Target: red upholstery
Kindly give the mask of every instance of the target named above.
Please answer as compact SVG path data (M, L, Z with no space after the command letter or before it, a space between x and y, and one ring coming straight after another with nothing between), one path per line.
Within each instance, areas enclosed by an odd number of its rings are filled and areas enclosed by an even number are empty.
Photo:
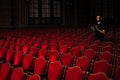
M87 56L90 60L94 60L96 53L93 49L89 49L84 52L84 56Z
M110 41L108 42L107 42L103 45L106 46L110 46L114 47L114 43Z
M20 63L22 56L22 52L18 51L15 53L14 60L14 65L20 65Z
M94 43L95 44L90 45L89 48L95 50L93 51L98 51L99 47L98 45Z
M12 57L13 59L14 53L12 49L11 50L10 48L7 52L6 57L6 61L11 61Z
M31 75L29 75L26 80L41 80L41 77L39 75L35 74Z
M2 47L0 47L0 58L4 58L4 57L6 54L6 48Z
M10 63L9 62L5 62L7 63L3 63L1 66L0 71L0 80L7 80L8 78L9 73L11 68L10 67Z
M22 49L23 53L23 54L27 54L29 50L29 46L28 45L24 45Z
M99 55L99 60L105 60L109 62L110 63L112 63L112 57L113 57L111 53L108 51L103 51L105 52L101 52Z
M50 62L54 62L54 61L58 60L59 55L58 52L59 51L54 50L56 51L51 51L49 54L49 60Z
M29 70L31 68L33 57L31 54L26 54L23 59L23 67L25 70Z
M50 51L58 50L57 49L57 45L55 43L54 45L50 45Z
M44 57L39 57L41 58L37 58L35 61L34 68L34 74L37 74L42 75L44 72L46 65L46 61Z
M104 46L102 49L102 51L108 51L112 53L114 53L114 51L112 47L110 46Z
M45 49L40 49L39 52L39 58L42 57L46 57L47 55L47 50Z
M61 58L61 63L66 66L72 66L73 60L73 58L71 54L63 54Z
M83 57L78 57L76 61L76 66L79 66L82 70L87 71L90 65L90 60L85 56L81 56Z
M17 51L20 51L22 46L21 45L20 43L17 43L15 47L16 52Z
M85 44L80 43L79 46L80 50L84 50L86 48L85 45Z
M81 52L79 48L77 47L73 47L71 50L71 52L73 56L78 56L76 57L80 56L81 53L79 52Z
M111 69L111 65L105 60L98 60L100 61L96 61L94 64L93 73L102 72L106 73L108 75L110 73Z
M41 49L47 49L48 47L47 41L46 43L43 43Z
M34 56L35 56L37 52L37 48L36 47L32 47L31 46L30 51L29 53L33 55Z
M22 67L17 67L19 68L15 68L12 72L11 80L25 80L23 79L24 77L24 73Z
M2 47L4 43L4 40L0 40L0 47Z
M99 73L91 74L89 75L89 79L87 80L109 80L109 79L106 74L102 72L97 72Z
M5 41L4 46L6 48L10 47L9 46L9 41Z
M82 71L81 70L78 66L73 66L75 67L68 67L68 69L66 71L66 75L65 80L84 80L84 72Z
M48 80L60 80L62 73L63 67L59 61L54 61L56 62L51 62L49 66L48 73Z
M68 52L68 48L65 44L64 46L60 46L60 53L63 54Z

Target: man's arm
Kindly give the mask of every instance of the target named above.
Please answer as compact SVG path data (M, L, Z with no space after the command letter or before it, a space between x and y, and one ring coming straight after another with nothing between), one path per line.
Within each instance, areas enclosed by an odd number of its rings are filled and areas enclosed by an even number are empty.
M97 31L98 31L103 34L105 34L105 30L103 30L105 29L101 30L97 28L99 27L95 26Z

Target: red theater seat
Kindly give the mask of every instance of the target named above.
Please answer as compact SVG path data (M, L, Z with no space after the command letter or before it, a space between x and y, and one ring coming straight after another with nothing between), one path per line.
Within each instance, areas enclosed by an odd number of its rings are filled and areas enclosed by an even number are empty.
M93 51L98 51L99 47L98 45L94 43L95 44L90 45L89 48L95 50Z
M29 49L29 46L28 45L24 45L22 49L24 55L28 53Z
M87 49L89 50L85 50L84 55L85 56L87 56L90 60L94 60L96 55L96 52L92 49Z
M21 67L17 67L19 68L15 68L12 72L11 80L24 80L24 75L23 68Z
M72 55L75 56L79 57L81 53L81 49L80 51L79 47L73 47L71 50Z
M20 51L22 47L23 46L19 43L16 43L15 49L16 51Z
M97 72L99 73L91 74L89 75L89 79L87 80L110 80L105 73L101 72Z
M76 59L76 66L79 66L82 70L87 71L90 65L90 60L87 58L89 57L83 56L79 57Z
M39 75L35 74L31 75L29 75L26 80L41 80L41 77Z
M0 68L0 80L8 80L8 78L10 71L11 67L9 62L5 62L7 63L2 63L1 67Z
M23 63L23 67L25 70L29 70L31 67L33 59L33 56L30 54L26 54L25 56L24 54Z
M68 70L67 68L66 73L65 80L84 80L84 72L82 71L81 70L78 66L73 66L75 67L68 67Z
M108 51L112 53L114 53L114 49L110 46L104 46L102 49L102 51Z
M56 62L51 62L48 69L48 80L60 80L60 79L62 75L63 67L59 61L54 61Z
M44 57L39 57L41 58L37 58L35 61L34 68L34 74L39 74L40 75L44 74L45 69L47 61L46 61Z
M105 60L110 63L112 63L112 58L113 58L112 54L108 51L103 51L105 52L101 52L99 55L99 60Z
M14 64L15 66L20 65L20 64L22 57L22 52L18 51L15 53L14 60Z
M4 58L6 55L6 50L7 52L6 48L2 47L0 47L0 59Z
M14 55L14 51L11 49L9 49L6 54L6 61L12 61L12 59Z
M65 45L61 46L60 45L60 50L59 50L61 54L67 53L68 51L68 47Z
M36 56L37 50L37 48L35 47L31 47L30 50L30 52L28 52L34 56Z
M66 66L72 66L73 60L73 59L72 55L67 53L68 54L63 54L61 58L61 63Z
M100 61L96 61L94 64L93 73L102 72L107 73L105 74L109 75L111 70L111 65L105 60L98 60Z
M49 60L50 62L54 62L54 61L58 60L59 56L59 54L57 50L53 51L52 50L49 54Z
M46 57L47 55L47 50L45 49L40 49L39 52L39 58L42 57Z

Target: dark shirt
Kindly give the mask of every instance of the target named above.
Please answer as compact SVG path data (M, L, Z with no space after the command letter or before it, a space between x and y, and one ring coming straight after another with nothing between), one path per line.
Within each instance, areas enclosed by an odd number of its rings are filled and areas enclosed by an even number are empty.
M96 30L96 28L94 26L95 30L95 40L99 40L104 41L104 34L103 34ZM105 29L106 28L102 25L104 24L96 24L99 30L101 30L101 31Z

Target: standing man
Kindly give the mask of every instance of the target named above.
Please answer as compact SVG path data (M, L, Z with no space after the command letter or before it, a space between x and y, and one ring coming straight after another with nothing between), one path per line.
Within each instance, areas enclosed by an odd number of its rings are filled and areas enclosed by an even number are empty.
M97 40L104 41L105 29L105 28L101 21L102 21L102 20L101 16L96 16L96 19L97 23L95 24L96 25L90 28L95 32L95 40Z

